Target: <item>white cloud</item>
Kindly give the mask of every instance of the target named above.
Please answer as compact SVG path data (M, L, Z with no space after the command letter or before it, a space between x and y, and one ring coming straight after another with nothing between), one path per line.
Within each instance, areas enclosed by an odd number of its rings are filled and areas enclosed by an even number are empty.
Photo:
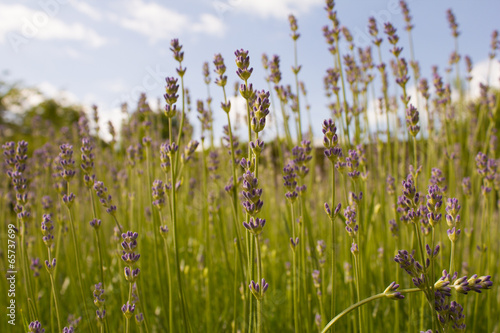
M81 98L72 93L59 88L53 84L47 81L43 81L36 86L36 87L40 93L34 93L32 90L26 89L22 91L23 95L25 96L23 105L18 110L25 110L30 107L36 106L46 98L52 98L59 102L62 106L81 105L84 112L92 119L93 112L92 105L98 105L99 116L100 136L105 140L110 140L111 136L108 131L108 123L110 120L118 133L121 127L122 121L125 116L119 106L109 105L109 103L99 102L98 97L92 94L88 94Z
M126 116L123 113L120 107L114 107L110 106L105 103L86 103L83 107L83 111L88 115L89 119L93 119L93 112L92 105L94 104L98 106L99 119L98 123L100 130L99 135L104 141L109 141L113 138L109 132L109 127L108 123L111 122L116 132L116 133L120 133L122 123ZM93 127L96 124L92 121Z
M47 25L46 29L40 29L40 38L48 40L49 39L55 39L78 40L87 42L90 46L95 47L99 47L105 44L106 41L104 37L101 36L94 31L88 28L81 24L76 23L69 25L59 20L55 20Z
M246 100L238 93L237 97L231 96L228 98L231 104L231 109L229 114L233 133L243 138L242 141L247 141L248 136L247 133L247 124L248 124ZM281 127L282 124L282 118L277 116L281 111L275 106L270 108L270 113L266 118L266 123L265 130L260 133L259 137L264 140L274 138L276 135L276 126L275 122L278 121ZM221 128L227 124L227 120L226 115L222 113L223 116L220 115L216 117L217 121L216 128Z
M80 52L73 48L67 47L69 48L65 48L64 51L67 56L73 59L80 59L82 56Z
M98 21L102 19L103 15L99 10L91 6L87 3L83 1L72 0L70 3L75 9L93 19Z
M57 87L48 81L44 81L37 85L37 87L42 94L47 97L52 98L58 101L61 105L66 106L74 105L80 103L79 98L75 94Z
M43 97L36 89L30 88L24 88L19 91L19 96L14 97L8 96L4 98L3 102L6 106L8 111L14 113L21 113L30 108L37 105L43 101Z
M472 100L477 99L480 95L480 83L485 84L488 79L488 72L490 73L489 78L490 87L498 89L500 88L500 64L497 60L493 60L490 65L488 58L473 65L472 74L472 79L470 83L470 89L467 93L467 99ZM373 132L377 127L382 130L386 130L387 126L386 118L385 114L381 115L380 113L378 100L371 100L368 104L368 121L370 125L370 128ZM419 111L420 123L424 125L422 127L426 132L427 117L427 113L422 105L424 102L423 98L413 85L409 87L407 92L410 97L410 103L417 107L416 95L419 96L420 107ZM459 98L458 90L452 88L452 102L457 102ZM400 107L397 114L400 119L404 119L405 115L404 110ZM389 116L389 120L391 124L395 124L395 120L393 112ZM431 98L433 98L434 88L431 81L430 93L431 91Z
M218 18L212 15L208 14L201 14L200 17L200 21L193 24L191 28L193 32L202 33L206 33L210 35L222 36L224 31L224 25L222 21Z
M57 101L63 106L67 106L79 104L79 100L76 95L58 88L54 85L47 81L44 81L32 88L24 88L19 91L21 104L17 104L8 99L5 102L10 112L16 113L20 113L37 105L44 101L47 98L51 98Z
M93 30L79 23L67 24L56 17L60 9L59 7L45 8L41 8L37 10L21 5L0 5L0 43L8 42L16 51L20 45L25 44L30 40L34 39L51 40L58 39L83 41L93 47L97 47L102 46L106 42L105 38L101 36Z
M485 59L473 65L473 69L471 74L472 78L470 86L470 98L476 98L480 96L480 91L479 84L481 83L486 84L488 79L488 69L490 74L489 77L489 83L491 87L500 88L500 63L495 58L491 63L491 68L489 59Z
M232 96L228 98L231 103L231 110L229 114L230 116L231 124L234 130L239 131L237 130L241 128L245 129L247 125L247 116L246 101L239 93L236 97ZM227 123L226 118L224 118L224 123ZM247 132L242 132L245 133Z
M368 123L372 132L374 132L378 129L384 132L387 128L387 119L385 113L381 113L379 99L373 100L373 99L368 102L367 110L368 116ZM418 93L416 87L414 85L407 87L407 93L410 98L409 103L414 105L414 107L418 105L416 97ZM427 115L422 106L419 110L420 124L427 124ZM398 99L399 108L397 111L397 117L403 120L405 116L405 112L401 106L400 100ZM389 115L389 120L390 126L395 126L397 119L392 111ZM419 95L419 103L422 104L424 99ZM385 138L383 135L382 137L384 140ZM393 135L392 131L390 135Z
M228 2L228 5L232 7L236 11L255 15L265 19L269 18L286 19L290 13L297 14L307 12L314 6L320 6L324 4L324 0L233 0Z
M116 94L123 93L130 89L126 82L122 79L113 79L109 80L105 80L103 81L99 84L100 89Z
M150 42L153 43L163 40L168 40L185 31L220 36L224 33L224 25L220 19L210 14L201 14L198 21L194 21L189 17L180 13L153 2L148 3L142 0L128 0L120 5L125 9L124 15L110 15L111 20L115 21L123 27L144 35L148 37Z

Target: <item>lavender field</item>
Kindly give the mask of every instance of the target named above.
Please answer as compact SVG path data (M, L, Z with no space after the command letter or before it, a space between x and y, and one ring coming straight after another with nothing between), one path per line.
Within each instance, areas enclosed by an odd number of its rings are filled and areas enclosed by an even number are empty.
M487 80L476 81L467 46L460 44L461 26L452 9L439 14L448 27L450 49L428 51L448 54L448 66L433 66L428 77L423 76L412 42L415 27L426 23L413 20L410 7L404 0L398 3L405 24L400 26L371 17L366 23L371 45L360 47L332 0L324 2L323 49L331 55L320 78L329 104L320 109L310 107L309 83L302 78L302 69L315 59L301 58L301 22L290 14L288 30L290 54L256 54L250 49L237 49L232 53L204 54L208 61L195 68L185 66L186 40L171 39L169 55L177 66L164 80L165 94L158 102L143 94L136 105L123 104L121 125L98 126L102 112L96 104L91 114L50 100L14 117L0 117L0 140L3 150L0 189L1 270L1 332L259 332L500 332L500 291L498 285L500 238L500 151L499 34L493 30L489 49L481 50L488 59ZM186 71L197 72L205 90L191 90ZM1 115L8 110L15 91L5 94L2 84ZM265 73L265 85L257 84L255 68ZM293 63L292 68L279 65L284 57ZM243 110L233 102L243 100ZM400 42L404 35L409 47ZM224 119L221 127L214 118Z

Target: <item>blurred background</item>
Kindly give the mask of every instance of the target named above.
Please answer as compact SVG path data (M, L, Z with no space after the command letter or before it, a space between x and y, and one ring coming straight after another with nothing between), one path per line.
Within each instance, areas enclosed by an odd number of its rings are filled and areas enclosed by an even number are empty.
M330 116L323 85L326 69L334 65L322 32L322 27L328 24L323 0L189 0L180 1L124 0L98 1L56 0L3 0L0 5L0 124L7 135L30 130L30 118L37 114L46 117L58 117L61 126L78 120L78 112L92 113L92 105L98 105L100 134L106 141L110 137L105 124L110 120L118 129L124 116L120 106L126 102L131 110L135 108L141 93L145 93L153 109L163 108L165 76L176 76L176 63L169 48L171 39L178 37L185 53L183 65L187 68L185 80L195 110L197 99L207 99L207 92L202 73L202 64L209 61L212 80L210 90L213 100L215 134L220 133L225 122L225 114L217 107L223 98L221 89L213 83L213 56L221 52L227 67L229 94L233 94L233 83L237 81L234 51L239 48L248 49L253 73L249 81L258 89L268 89L261 58L263 53L280 56L284 84L294 84L292 69L294 58L288 15L292 13L297 17L300 36L298 40L298 63L303 66L298 78L305 83L308 99L300 103L310 105L312 131L319 137L321 121ZM415 26L412 33L415 57L419 62L422 76L431 80L431 66L437 65L442 76L449 66L449 58L455 47L446 16L446 10L451 7L459 24L459 51L462 55L461 68L465 74L464 55L471 56L473 66L472 96L479 93L478 82L486 82L492 30L499 29L500 1L434 1L414 0L408 2ZM368 32L368 17L376 17L383 38L383 23L389 21L397 28L403 50L402 56L410 59L408 39L399 1L392 0L337 1L336 8L340 24L348 27L358 48L370 46L372 39ZM489 80L491 86L498 87L500 75L499 64L495 59ZM391 57L388 42L384 40L382 58L388 62ZM196 111L190 113L195 133L199 133ZM234 107L231 115L237 118L239 98L233 98ZM273 125L263 132L269 137L274 135ZM396 93L397 85L391 80L390 87ZM375 112L375 103L369 103L370 112ZM373 101L381 94L377 88Z

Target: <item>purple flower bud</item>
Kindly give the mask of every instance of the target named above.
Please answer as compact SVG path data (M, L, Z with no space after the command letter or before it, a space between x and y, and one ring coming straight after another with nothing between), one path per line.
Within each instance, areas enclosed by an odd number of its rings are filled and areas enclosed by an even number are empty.
M126 281L132 283L136 281L140 272L140 268L132 269L130 267L126 266L124 269L124 273Z
M56 264L56 258L53 258L51 263L50 264L48 260L45 260L45 266L50 275L54 271Z
M29 330L28 333L44 333L45 331L45 329L43 329L41 324L38 320L31 322L30 323L28 327Z
M63 195L63 197L62 199L66 206L70 209L73 204L75 199L75 195L72 193L68 194L70 195Z
M395 300L404 299L404 295L397 291L400 285L395 283L396 282L392 282L385 290L384 292L385 296L391 299Z
M135 318L136 322L138 325L142 325L142 324L144 321L144 317L143 313L140 313L136 315Z
M351 248L351 253L355 256L357 256L359 253L359 248L357 244L356 243L352 243Z
M132 316L135 309L135 304L130 304L128 300L127 303L123 305L121 309L123 314L124 314L127 319L130 319Z
M249 283L249 288L252 293L256 298L260 300L264 295L268 288L268 283L266 283L265 279L262 279L261 281L261 285L260 285L252 280L250 284Z
M267 290L268 288L268 282L267 284L264 278L261 280L262 292L263 295Z
M249 223L243 222L243 226L250 232L256 236L259 235L262 231L263 227L265 226L266 220L264 219L250 217Z
M93 298L94 296L94 304L99 308L101 308L103 305L105 300L104 299L103 294L104 296L104 291L103 286L101 282L98 282L100 283L94 285Z
M458 293L467 294L469 290L470 292L469 284L467 280L467 276L466 276L459 278L454 281L453 285L455 289Z
M162 237L166 238L169 231L169 230L168 226L164 225L165 226L160 226L160 232L162 236Z
M105 310L99 311L101 310L96 310L96 317L98 322L101 323L102 323L106 314L106 311Z
M260 156L260 155L264 148L264 143L262 140L258 139L254 142L250 142L250 147L255 156Z
M324 205L324 209L326 213L328 216L332 216L332 211L331 211L329 206L328 203L325 203Z
M185 148L183 154L182 152L181 159L182 163L186 164L189 160L190 161L193 155L199 144L198 141L194 140L191 140Z
M100 228L101 224L101 220L98 219L94 219L89 222L90 226L96 230L98 230Z
M123 261L127 264L132 266L133 265L139 260L140 256L140 254L130 253L123 251L121 257Z

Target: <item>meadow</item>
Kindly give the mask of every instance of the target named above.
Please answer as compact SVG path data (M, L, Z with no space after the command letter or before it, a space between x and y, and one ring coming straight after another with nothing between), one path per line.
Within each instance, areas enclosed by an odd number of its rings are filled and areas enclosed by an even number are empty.
M407 25L400 27L371 18L367 23L373 43L369 48L357 48L348 27L341 25L333 0L326 0L325 13L329 23L322 31L333 62L325 67L324 88L330 103L325 110L312 110L308 105L306 84L300 80L301 65L297 60L297 41L301 38L298 21L290 15L290 42L295 48L294 82L283 82L279 56L252 54L252 50L235 50L235 54L219 54L199 68L208 92L194 103L185 81L184 52L180 40L172 39L171 52L179 67L165 81L165 95L159 108L143 95L136 106L122 105L126 118L119 130L96 127L100 109L95 105L92 116L83 113L67 127L34 117L28 131L0 131L3 154L0 190L1 266L6 278L0 281L2 302L1 332L465 332L499 332L500 296L498 285L500 238L500 184L498 134L500 127L500 95L489 83L500 79L500 73L491 71L487 82L480 85L480 97L471 97L472 61L459 46L460 29L451 9L445 14L455 46L446 69L433 68L431 78L422 77L412 49L402 49L398 35L408 34L410 42L414 23L404 0L399 3ZM245 118L235 125L229 97L239 95L246 101ZM265 87L252 86L253 68L262 65L267 74ZM312 133L311 111L325 114L321 133ZM499 36L495 30L488 55L491 64L498 61ZM228 118L224 129L212 126L215 112ZM272 126L278 135L264 142L262 135ZM214 100L209 92L221 89L225 100ZM227 73L225 64L236 61L237 73ZM391 57L382 58L382 50L390 49ZM242 127L244 135L236 136L235 126ZM109 132L111 141L102 140L102 133ZM193 130L194 124L201 129L201 136Z

